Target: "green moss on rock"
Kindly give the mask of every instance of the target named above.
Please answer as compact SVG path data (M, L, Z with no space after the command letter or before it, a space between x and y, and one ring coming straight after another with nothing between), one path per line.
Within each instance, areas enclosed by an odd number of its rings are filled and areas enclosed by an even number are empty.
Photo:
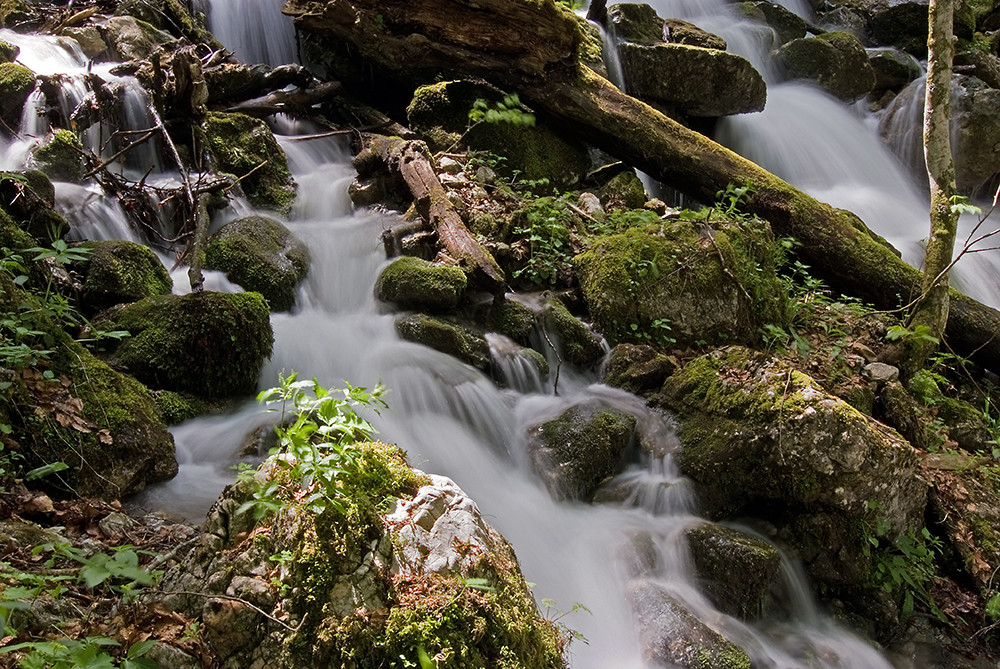
M400 317L396 322L396 330L403 339L423 344L429 347L457 358L481 370L487 370L490 365L490 352L488 344L483 334L457 324L423 314L413 314Z
M535 311L527 305L518 301L506 299L500 302L492 302L487 309L485 316L485 323L487 330L505 335L515 342L523 346L530 346L530 337L535 325Z
M445 312L454 309L458 304L467 286L467 277L461 269L452 266L438 265L416 257L406 256L394 261L382 270L375 284L375 295L380 301L393 303L402 309L425 310L431 312Z
M69 231L69 224L54 208L54 188L46 176L36 170L21 172L0 172L0 208L6 211L16 224L37 241L37 245L47 245L60 238Z
M20 52L20 48L0 39L0 63L7 63L12 62L16 59Z
M288 168L286 156L267 125L261 120L239 113L213 113L206 114L203 126L205 142L218 170L244 178L241 182L244 191L251 202L259 206L271 207L278 211L288 211L295 194L295 185Z
M205 44L216 50L223 47L205 27L203 15L194 16L188 11L187 4L179 0L125 0L117 4L115 14L119 16L131 16L141 20L160 30L166 31L177 37L182 37L196 44Z
M296 289L308 272L309 255L308 250L286 227L273 219L261 216L251 216L238 219L227 224L212 236L205 250L205 268L224 271L228 278L247 290L261 293L267 299L273 311L287 311L294 305Z
M834 96L849 102L859 99L871 91L875 85L875 74L863 45L850 33L834 31L814 37L795 39L782 46L777 55L777 59L790 79L805 79L814 81Z
M204 292L185 296L167 295L147 298L133 304L116 307L95 319L95 325L107 329L124 329L132 334L113 350L110 359L154 388L190 392L199 396L218 397L250 394L255 390L259 374L271 351L273 337L266 300L257 293L230 294Z
M605 353L600 337L579 319L572 315L564 304L557 297L550 297L543 302L541 313L541 322L547 335L552 339L562 359L574 365L585 366L595 364Z
M44 171L50 178L60 181L79 183L83 180L83 147L75 133L64 129L57 129L45 143L35 150L33 157L39 169Z
M633 170L626 170L618 173L599 189L597 194L604 208L609 211L642 208L647 199L645 188L641 181Z
M10 128L19 128L21 116L25 103L35 87L35 75L30 69L15 63L5 62L0 64L0 118Z
M764 540L732 528L706 523L690 529L686 533L695 570L706 592L720 610L743 619L752 619L760 616L770 592L771 587L777 583L781 566L781 557L778 549Z
M80 300L86 309L96 312L118 304L137 301L147 297L171 294L172 281L166 269L157 257L148 247L130 241L101 241L86 243L86 247L91 249L85 271L85 276Z
M34 12L29 4L24 0L0 0L0 25L7 27L11 27L23 21L30 19L34 14Z
M598 240L589 250L574 259L582 290L595 325L613 344L623 342L686 346L707 342L754 342L763 323L782 324L787 297L774 269L773 239L766 223L755 221L713 223L714 229L701 229L693 223L679 221L644 229L633 229Z

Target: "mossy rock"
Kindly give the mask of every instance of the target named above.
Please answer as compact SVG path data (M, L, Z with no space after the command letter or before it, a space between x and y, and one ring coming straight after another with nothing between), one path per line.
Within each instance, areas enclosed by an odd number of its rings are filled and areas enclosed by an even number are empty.
M920 63L911 55L901 50L889 48L870 51L869 60L875 75L875 91L882 91L888 90L899 92L911 82L920 77L923 73Z
M0 66L0 119L10 128L19 128L24 105L35 87L35 74L29 69L19 64L4 61Z
M608 24L616 39L649 45L670 42L726 51L728 45L722 37L706 31L688 22L674 18L663 19L658 16L655 9L647 4L620 3L610 6L607 11Z
M279 669L310 667L395 667L401 658L418 658L418 648L433 656L471 667L562 668L562 643L553 624L540 618L510 545L481 517L475 504L451 480L411 470L395 446L372 442L356 444L351 449L358 466L339 477L342 511L330 508L320 514L307 511L301 500L292 500L257 523L251 514L235 515L235 510L252 496L254 486L239 482L224 493L205 522L203 540L186 560L166 574L160 587L164 605L198 619L224 666L250 666L256 658L267 658L267 665ZM177 592L211 594L224 591L243 596L268 613L285 612L297 626L293 632L259 617L247 618L200 597ZM258 485L280 478L285 469L271 460L257 474ZM261 577L261 569L272 570L272 554L288 555L273 575L283 587L275 588ZM490 589L468 588L468 578L485 579Z
M47 245L64 236L69 231L69 224L54 208L54 189L47 176L36 170L22 172L0 172L0 206L18 226L42 245Z
M34 151L33 158L38 168L46 173L51 179L73 183L82 183L84 173L83 160L83 147L76 134L68 130L57 129L47 141Z
M20 48L0 39L0 63L9 63L15 61L20 52Z
M647 201L645 187L634 171L630 169L620 172L614 176L598 190L597 194L606 211L636 209L642 208Z
M307 247L292 234L284 225L273 219L261 216L250 216L235 220L225 225L211 237L205 249L205 268L223 271L229 279L247 290L260 293L267 299L273 311L287 311L293 307L297 288L308 272L309 256Z
M160 390L153 392L154 401L159 408L165 422L169 425L174 425L199 416L206 413L206 403L201 399L189 393L179 393L171 391Z
M788 295L775 273L773 238L766 223L755 220L712 223L712 229L702 228L691 222L677 221L646 229L632 229L599 240L587 251L574 260L586 304L597 328L613 344L625 342L670 346L687 346L718 342L756 342L759 328L766 323L782 324Z
M676 43L647 45L625 42L620 45L620 56L627 87L636 96L669 112L692 117L716 117L760 111L766 104L766 84L761 76L749 61L737 55L723 51Z
M766 505L798 511L834 511L857 522L870 521L875 507L893 536L922 525L927 485L918 477L916 452L900 435L826 392L810 377L767 355L733 345L693 360L665 381L659 401L679 418L682 447L677 459L684 472L701 486L703 502L713 515L729 516Z
M729 527L707 523L687 530L686 535L695 570L703 588L715 605L724 612L743 619L755 619L762 614L772 586L778 583L781 567L781 557L777 548L762 539Z
M600 337L579 319L572 315L566 306L556 297L549 297L543 301L540 321L546 333L553 341L561 359L578 366L589 366L597 362L605 353Z
M489 346L483 334L458 324L423 314L413 314L397 318L396 329L402 339L422 344L463 361L481 370L487 370L490 365L490 353Z
M805 37L810 28L805 20L781 5L772 2L755 0L751 2L739 2L736 8L749 19L764 23L774 30L780 44L784 44L792 40Z
M184 38L193 43L209 45L213 50L223 47L205 27L203 15L193 16L188 10L187 3L177 0L124 0L116 5L115 14L119 16L131 16L144 22L159 30L168 32L174 36Z
M132 16L113 16L100 25L106 41L115 57L119 60L143 60L159 46L170 41L173 37L148 23Z
M83 244L89 251L81 294L81 302L84 308L92 313L123 303L135 302L147 297L171 294L172 282L168 272L154 252L145 246L130 241L100 241Z
M628 595L639 622L640 641L644 658L654 666L681 667L688 669L751 669L751 660L745 651L699 620L679 601L654 580L638 579L629 584Z
M36 14L32 7L24 0L0 0L0 24L4 27L10 27L33 18Z
M120 343L109 356L111 362L124 368L151 387L158 389L190 392L200 397L225 397L251 394L256 388L258 377L265 361L270 356L273 339L267 303L259 293L230 294L203 292L184 296L168 295L147 298L133 304L116 307L94 318L94 325L101 328L126 330L132 334Z
M241 185L249 200L257 206L269 207L281 212L289 210L295 195L295 185L288 167L286 156L265 122L240 113L219 113L213 112L206 115L202 126L207 149L212 156L217 170L243 178Z
M421 310L434 313L451 311L457 306L467 286L467 279L465 273L457 267L440 265L412 256L404 256L394 261L382 270L375 284L375 295L380 301L392 303L401 309Z
M847 32L830 32L818 36L792 40L780 48L776 57L789 79L802 79L814 81L828 92L844 101L852 102L870 93L876 84L875 74L864 47L857 38Z
M41 368L32 366L10 373L4 380L11 384L0 393L0 413L12 429L8 439L19 444L25 470L56 462L64 462L69 468L42 483L60 492L111 500L137 493L148 485L172 477L177 470L173 441L149 390L134 379L112 369L67 335L58 324L39 316L40 307L31 295L15 287L7 275L0 272L0 291L6 299L0 301L0 313L15 310L37 314L30 323L33 329L45 332L46 348L50 350L46 370L52 378L45 377Z
M516 169L521 180L547 180L552 187L565 188L579 182L591 164L586 147L580 142L562 137L537 119L535 125L531 126L502 122L481 122L470 127L469 113L477 99L481 99L494 106L504 98L504 92L482 83L459 80L439 83L417 89L407 111L408 123L413 130L425 136L429 145L435 150L447 149L459 140L469 148L490 152L505 158L497 168L500 172L510 177Z
M534 469L547 485L551 494L558 499L587 499L602 481L618 473L624 464L624 455L635 434L636 418L598 400L570 407L555 419L539 425L529 436L529 451Z
M506 299L499 302L492 302L485 309L484 319L486 330L504 335L522 346L530 346L531 335L535 327L536 314L530 306L515 300Z
M675 369L675 363L652 346L623 343L615 346L608 355L602 381L608 385L621 388L632 393L640 394L659 389L665 380Z
M86 25L63 28L60 32L62 36L68 37L76 41L87 58L93 60L97 60L106 55L108 48L103 36L98 28L92 25Z

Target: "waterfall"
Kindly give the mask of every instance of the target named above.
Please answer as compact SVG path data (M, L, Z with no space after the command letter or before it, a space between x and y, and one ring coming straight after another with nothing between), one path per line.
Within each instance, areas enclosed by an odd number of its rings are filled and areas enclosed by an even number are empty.
M223 45L234 52L239 59L247 63L262 63L275 66L297 62L295 31L291 19L281 13L282 0L205 0L207 13L208 28Z
M637 621L627 597L636 536L649 536L661 566L648 577L705 622L747 650L757 667L888 668L876 651L816 613L807 589L790 564L781 582L794 609L785 623L747 624L716 610L698 587L688 555L686 531L701 522L690 482L680 474L672 456L680 444L670 419L648 409L642 399L596 383L590 373L564 371L559 397L552 393L551 379L524 380L502 390L480 372L444 354L397 338L392 314L385 313L372 297L372 286L385 261L379 235L394 222L392 214L353 210L345 192L353 174L347 149L337 138L300 139L316 130L278 119L275 124L299 188L296 205L286 223L309 247L313 263L294 312L273 315L274 353L262 374L261 387L275 385L280 372L296 370L326 385L386 383L390 408L372 419L382 438L405 449L413 466L452 477L475 499L486 517L512 544L538 600L551 599L564 611L579 603L589 609L560 619L590 642L571 646L570 659L573 668L645 668ZM556 502L530 467L528 433L573 406L599 400L636 417L641 441L662 457L636 457L626 471L606 486L607 503ZM250 401L228 415L201 417L173 428L181 471L173 481L147 491L136 503L199 519L233 476L234 463L258 459L254 430L266 429L271 417ZM112 206L96 213L84 211L99 198L85 189L61 189L60 202L90 221L77 227L78 234L106 238L129 233L115 228L119 215ZM231 20L220 8L225 5L275 8L278 4L216 3L211 6L216 33ZM245 212L241 203L228 216Z

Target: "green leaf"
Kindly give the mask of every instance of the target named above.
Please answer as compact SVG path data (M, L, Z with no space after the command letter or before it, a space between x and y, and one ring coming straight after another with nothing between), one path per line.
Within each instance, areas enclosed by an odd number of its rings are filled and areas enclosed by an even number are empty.
M25 480L30 481L36 480L67 469L70 467L65 463L60 461L58 462L50 463L31 470L25 474Z

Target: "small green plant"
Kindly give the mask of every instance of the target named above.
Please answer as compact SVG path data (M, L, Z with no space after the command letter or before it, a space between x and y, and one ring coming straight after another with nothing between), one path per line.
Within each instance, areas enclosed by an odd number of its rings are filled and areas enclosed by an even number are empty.
M87 637L79 640L65 639L58 641L31 641L0 648L0 654L22 652L17 665L23 669L113 669L117 667L121 669L158 669L159 665L145 656L156 643L154 639L134 644L126 651L125 657L120 663L105 649L120 646L118 642L105 637Z
M537 199L522 212L519 225L512 232L526 241L528 246L528 253L523 265L512 273L515 278L522 278L541 286L552 286L557 284L561 274L571 266L572 258L571 235L569 226L574 224L574 214L564 198L543 197Z
M534 126L536 121L535 116L520 102L518 94L506 94L503 99L492 104L481 98L474 101L472 108L468 114L470 128L479 123L509 123L516 126L529 127Z
M885 336L886 340L891 341L902 341L925 342L937 345L940 340L934 336L930 327L923 324L917 324L912 329L902 325L894 325L889 327Z
M272 460L282 471L282 475L259 481L251 475L243 474L254 486L252 498L239 507L238 514L252 509L255 517L259 519L284 507L293 497L312 513L321 514L329 508L343 514L346 508L343 501L342 480L358 473L359 466L353 446L357 442L370 440L376 432L373 426L355 411L363 407L376 412L387 406L382 397L386 391L380 383L372 390L347 384L344 389L329 390L320 385L317 380L299 381L295 372L286 377L279 377L280 386L260 392L257 400L282 413L276 432L280 443L270 451L272 455L285 454ZM292 422L284 427L286 414L291 414Z

